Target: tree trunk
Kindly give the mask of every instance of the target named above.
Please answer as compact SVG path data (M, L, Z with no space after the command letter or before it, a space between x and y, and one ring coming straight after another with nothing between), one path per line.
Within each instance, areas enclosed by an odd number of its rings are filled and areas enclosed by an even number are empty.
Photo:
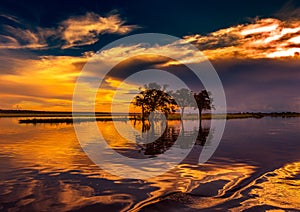
M142 103L142 120L143 124L145 120L144 109L144 105Z
M184 109L186 108L182 107L181 110L181 120L182 120L184 112Z
M202 129L202 108L199 108L199 129Z

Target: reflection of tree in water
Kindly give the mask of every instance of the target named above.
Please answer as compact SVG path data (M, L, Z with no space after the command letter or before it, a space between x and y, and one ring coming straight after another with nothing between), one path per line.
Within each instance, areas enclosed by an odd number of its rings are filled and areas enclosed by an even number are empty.
M140 150L144 155L149 155L153 156L157 155L162 154L173 146L181 149L185 149L189 148L194 145L199 145L204 146L207 140L210 131L209 127L204 128L202 127L198 129L200 130L195 130L191 132L186 132L182 130L180 131L180 127L176 126L167 126L165 131L164 132L159 138L154 141L150 143L144 144L139 144ZM175 144L176 140L177 140L180 133L185 134L184 137L187 142L180 142L179 144ZM197 137L196 141L189 141L188 137Z
M206 143L208 139L209 141L208 136L210 132L210 128L209 127L203 128L205 127L199 127L199 129L197 137L195 144L198 145L204 146Z
M171 147L172 147L174 143L177 139L179 135L180 129L173 126L171 127L167 126L164 132L159 138L152 142L147 144L142 144L141 147L142 152L146 155L156 155L164 153L167 150Z

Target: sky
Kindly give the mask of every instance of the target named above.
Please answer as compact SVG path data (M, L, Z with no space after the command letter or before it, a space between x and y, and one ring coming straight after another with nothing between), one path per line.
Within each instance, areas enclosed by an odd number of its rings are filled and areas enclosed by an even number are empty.
M116 40L131 35L142 33L162 33L178 37L198 48L207 57L220 77L226 95L228 112L271 112L291 111L300 112L299 82L300 78L300 1L294 1L236 1L194 1L190 0L180 1L87 1L78 0L72 1L32 1L0 0L0 109L26 109L54 111L71 111L74 87L81 71L99 49ZM131 71L144 68L163 69L177 73L189 83L194 84L185 67L169 59L156 56L150 57L141 56L115 68L111 75L104 79L105 84L97 96L96 104L104 111L107 104L113 97L114 91ZM139 46L121 46L105 51L110 56L104 59L112 61L116 58L126 61L126 52L134 52L158 54L164 52L171 52L189 63L195 63L200 59L187 49L182 49L174 45L146 48ZM124 85L129 90L137 89L137 85L132 81Z

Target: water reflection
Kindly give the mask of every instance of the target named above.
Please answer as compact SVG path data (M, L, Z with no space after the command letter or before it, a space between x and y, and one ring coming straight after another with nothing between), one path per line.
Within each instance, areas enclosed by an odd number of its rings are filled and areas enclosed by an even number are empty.
M194 129L193 131L185 131L183 127L181 129L177 127L173 126L167 126L166 130L160 138L153 142L145 145L143 148L145 156L146 155L154 155L161 154L168 150L174 143L177 139L180 132L182 136L190 136L191 134L195 134L197 135L197 139L195 143L197 146L197 144L203 146L205 145L207 138L208 137L210 128L209 127L203 128L202 127L198 130ZM181 142L178 147L178 148L185 149L189 149L191 145L195 144L191 142Z
M239 195L246 195L254 197L241 202L241 206L236 208L236 210L245 210L250 208L265 209L271 206L272 207L281 208L287 210L300 210L300 162L286 164L286 165L273 171L268 172L259 177L251 182L248 186L239 191Z
M147 122L137 121L132 121L129 123L121 123L125 125L128 124L132 124L134 128L143 132L142 136L139 135L135 136L134 142L131 142L123 138L114 127L112 123L105 123L105 127L102 123L98 123L99 128L102 129L101 132L108 143L113 148L119 153L132 158L143 158L154 157L167 151L172 147L182 149L186 149L190 148L194 145L199 145L204 146L208 138L210 130L210 126L208 121L203 127L197 127L196 121L184 121L184 123L180 121L169 121L165 124L160 120L158 121ZM183 136L180 138L197 138L196 141L186 139L185 142L180 142L176 143L179 136ZM102 130L105 128L107 130Z
M300 180L300 162L286 164L286 165L273 171L267 172L255 178L255 170L257 167L250 166L246 164L238 164L230 167L223 163L223 171L212 165L213 169L206 165L203 171L199 170L194 166L195 170L187 165L181 165L180 169L184 177L193 178L191 185L185 192L178 192L168 195L160 202L152 204L145 204L139 209L142 211L150 211L156 208L163 210L171 207L181 210L201 210L214 211L222 208L223 211L248 211L246 210L259 211L275 210L278 211L296 211L300 210Z
M184 131L179 130L181 122L170 121L165 132L166 143L159 140L155 144L142 142L143 150L135 143L131 143L116 133L112 122L98 122L98 126L107 137L109 143L114 149L126 152L132 152L148 157L159 154L172 145L172 140L181 133L197 133L197 140L190 155L183 162L166 173L146 181L140 180L121 179L102 170L91 162L82 150L76 138L72 125L63 124L53 125L19 125L17 119L6 118L0 120L0 211L40 211L99 210L126 211L181 210L204 210L211 211L220 209L236 211L249 210L300 210L300 183L300 164L299 160L300 144L299 119L289 119L231 120L227 122L227 127L222 141L214 156L208 163L201 165L195 162L199 153L204 145L209 145L209 122L203 122L201 131L193 121L186 122ZM88 122L78 123L86 127L86 133L91 134ZM136 129L142 128L137 122Z

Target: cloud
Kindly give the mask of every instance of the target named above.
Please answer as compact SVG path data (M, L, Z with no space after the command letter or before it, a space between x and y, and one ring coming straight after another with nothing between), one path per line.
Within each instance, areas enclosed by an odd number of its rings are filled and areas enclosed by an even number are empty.
M300 76L299 74L300 60L276 60L273 58L266 58L264 59L251 59L237 60L217 61L213 61L213 65L218 72L224 87L227 99L227 108L229 112L251 111L256 112L287 111L300 111L299 99L297 100L299 96L298 89L299 91L299 84Z
M279 19L288 20L293 20L298 19L299 21L300 15L300 7L297 6L296 1L289 0L291 1L287 1L284 5L279 11L275 13L275 16L281 18Z
M0 78L1 82L0 87L0 97L2 101L0 103L0 108L13 108L17 104L24 109L38 109L67 110L71 110L71 104L74 86L75 84L76 78L79 74L84 64L87 62L88 58L84 57L60 56L42 56L44 57L30 58L14 58L13 61L6 61L14 64L13 69L9 72L3 72L1 66L0 71L1 73Z
M151 57L150 54L157 55L168 55L175 58L180 58L180 61L169 60L163 63L159 62L157 67L166 67L183 63L197 63L206 60L205 56L209 59L213 60L234 59L252 59L275 58L296 58L300 57L300 20L295 20L283 21L273 18L266 18L262 19L255 19L250 23L242 24L218 30L206 35L201 35L197 34L183 37L183 41L174 42L169 44L152 46L143 43L134 45L121 45L101 52L97 57L107 63L113 63L127 59L128 55L133 55L144 54L143 61L152 60L158 60L158 57ZM204 56L185 45L181 45L185 43L191 43L197 46L202 52ZM149 54L147 57L145 53Z
M152 45L145 43L121 45L110 48L97 53L93 59L93 62L101 63L106 64L116 64L121 61L125 61L131 57L136 57L134 62L138 64L143 63L152 64L151 68L152 67L165 67L173 65L193 63L203 62L208 59L199 51L190 45L183 45L188 42L184 40L179 40L172 43ZM168 56L168 58L165 57Z
M15 23L20 23L18 24L22 23L18 20L18 18L12 15L2 14L0 14L0 18L1 17L10 21L14 22Z
M182 37L187 41L194 44L210 59L245 58L267 58L290 57L299 57L300 51L300 20L296 18L289 20L282 20L274 18L268 18L258 19L258 18L249 23L242 24L218 30L205 35L196 34ZM6 33L0 35L0 48L5 49L42 49L59 47L63 49L95 44L99 39L101 35L106 33L113 34L126 34L139 27L135 25L126 25L125 21L115 14L104 17L94 13L89 12L84 15L71 17L59 23L57 28L43 28L37 27L33 29L26 29L17 25L19 27L6 25L3 28ZM185 57L185 62L191 63L200 60L192 56ZM175 51L174 54L179 53L184 54L186 52L189 56L187 48L182 50ZM15 17L5 16L1 16L12 21L18 21ZM173 50L173 46L167 45L162 48ZM145 47L138 46L141 52Z
M59 23L57 28L45 28L37 27L30 29L25 27L13 17L5 15L1 16L16 23L15 24L9 25L3 25L3 34L0 34L0 49L43 49L59 47L64 49L74 47L94 44L99 40L99 36L106 33L115 34L126 34L138 27L135 25L126 25L124 20L123 20L116 14L103 17L94 13L87 13L83 16L71 17ZM57 43L54 46L49 44L53 42Z
M240 58L267 58L290 57L294 57L299 55L300 49L299 41L300 29L300 20L296 19L285 21L273 18L265 18L263 19L256 19L251 23L238 25L222 29L219 30L206 35L200 35L200 34L185 36L184 39L196 45L209 59Z
M67 42L62 48L67 48L76 46L80 46L93 44L98 41L99 35L103 33L118 34L125 34L138 27L134 25L125 25L125 21L121 20L118 15L111 15L107 17L102 17L97 14L93 13L87 13L85 16L73 17L66 20L61 23L62 31L62 38Z
M0 44L0 49L40 49L44 48L48 46L45 40L38 34L31 31L27 29L23 29L10 26L6 25L4 28L8 34L9 35L0 35L0 40L1 46Z

